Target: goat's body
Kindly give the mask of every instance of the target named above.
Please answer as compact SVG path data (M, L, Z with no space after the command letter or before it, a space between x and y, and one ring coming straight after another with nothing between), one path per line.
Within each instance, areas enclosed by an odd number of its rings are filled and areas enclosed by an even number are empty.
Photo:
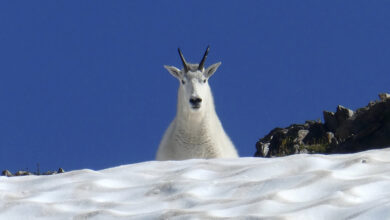
M175 118L167 129L159 147L156 158L158 160L181 160L195 158L234 158L239 156L231 140L225 132L219 119L215 111L213 100L210 90L209 104L205 112L201 113L184 110L185 103L180 102L182 99L179 91L179 98L177 114Z
M208 51L208 48L204 57L199 65L186 63L179 49L179 52L185 68L180 70L172 66L165 66L166 69L181 82L179 87L178 96L177 115L166 131L159 147L156 157L157 160L180 160L196 158L234 158L239 156L232 142L225 132L215 110L212 94L208 83L208 79L216 70L221 63L214 64L206 69L203 68L204 61Z
M177 116L169 126L160 144L156 159L159 160L181 160L195 158L230 158L239 157L232 142L225 132L215 112L199 120L191 118L191 116L185 119Z

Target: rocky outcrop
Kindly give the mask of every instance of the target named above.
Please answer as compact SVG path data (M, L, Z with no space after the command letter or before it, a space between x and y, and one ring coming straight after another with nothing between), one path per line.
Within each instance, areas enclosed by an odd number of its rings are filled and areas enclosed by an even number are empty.
M25 171L18 171L13 174L8 170L3 170L1 175L4 176L8 177L19 176L37 175L51 175L56 174L63 173L65 172L63 168L59 168L58 171L48 171L43 173L37 172L31 173L33 172Z
M269 157L282 156L301 153L352 153L372 149L382 148L390 146L390 95L385 93L379 94L380 100L374 102L370 102L367 106L353 111L340 105L337 107L336 112L323 111L324 123L317 121L307 121L303 124L294 124L284 128L275 128L267 135L259 140L256 144L257 151L254 156L263 157Z

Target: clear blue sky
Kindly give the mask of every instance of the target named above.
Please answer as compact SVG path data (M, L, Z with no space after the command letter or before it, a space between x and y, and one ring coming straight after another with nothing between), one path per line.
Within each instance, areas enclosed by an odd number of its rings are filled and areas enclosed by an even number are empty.
M160 140L166 128L175 115L178 82L163 67L164 63L182 68L176 47L181 47L188 61L199 62L207 45L211 46L206 66L222 60L222 65L210 80L219 116L226 130L242 156L253 156L256 141L274 128L321 118L323 110L334 110L339 103L353 109L364 106L371 100L377 99L378 92L389 92L390 78L390 1L190 1L1 1L0 6L0 169L18 170L27 168L34 171L38 162L44 171L61 167L67 170L84 168L101 169L118 165L153 160Z

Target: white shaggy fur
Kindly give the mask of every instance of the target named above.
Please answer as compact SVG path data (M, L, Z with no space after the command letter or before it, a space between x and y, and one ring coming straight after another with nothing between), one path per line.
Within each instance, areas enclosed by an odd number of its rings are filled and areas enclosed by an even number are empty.
M180 70L173 66L164 66L169 72L179 80L180 84L178 92L178 96L177 113L175 118L167 129L159 147L156 157L157 160L179 160L195 158L233 158L238 157L237 151L230 139L225 132L215 110L213 98L208 82L208 78L215 72L221 63L216 63L205 69L203 67L204 60L199 64L188 64L182 56L183 65L187 65L184 69ZM207 48L204 58L207 56L208 50Z

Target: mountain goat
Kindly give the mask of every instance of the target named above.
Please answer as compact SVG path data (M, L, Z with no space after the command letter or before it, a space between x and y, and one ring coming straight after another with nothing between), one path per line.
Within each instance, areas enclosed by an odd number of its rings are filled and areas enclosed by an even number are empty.
M178 91L178 99L176 116L166 131L159 146L156 158L158 160L181 160L195 158L233 158L238 157L236 149L228 136L225 132L215 110L213 98L208 80L215 72L222 62L216 63L205 69L204 64L210 48L208 46L200 64L195 64L187 63L180 49L178 51L184 68L181 70L173 66L164 66L171 74L179 80L180 84Z

